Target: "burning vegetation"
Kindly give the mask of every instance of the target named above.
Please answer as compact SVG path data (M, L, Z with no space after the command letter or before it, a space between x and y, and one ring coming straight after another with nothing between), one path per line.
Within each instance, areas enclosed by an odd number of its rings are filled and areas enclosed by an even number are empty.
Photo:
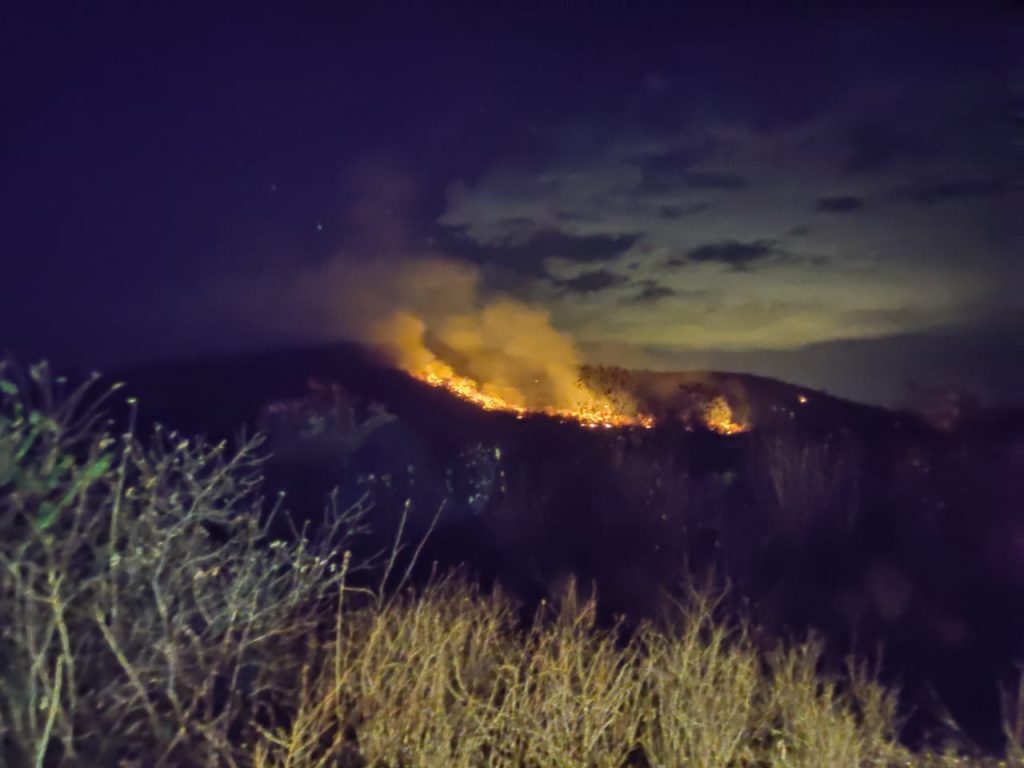
M486 295L480 288L480 272L470 265L441 258L422 258L396 263L370 265L349 276L350 294L345 297L346 327L355 330L360 341L382 351L394 365L419 380L447 391L484 409L524 416L539 414L593 428L652 428L656 420L627 387L595 383L587 375L580 355L571 337L555 328L547 311L507 296ZM723 393L715 393L693 402L697 418L681 419L687 424L694 422L725 436L748 430Z
M737 419L727 399L722 395L716 395L706 404L702 411L702 419L705 426L709 429L723 435L732 435L748 431L750 427Z
M624 387L595 387L588 383L579 368L568 371L546 369L532 381L536 385L547 384L560 395L555 405L544 402L533 402L521 391L504 379L482 380L459 373L451 364L439 358L427 345L428 330L422 320L410 314L397 314L393 322L403 343L402 367L414 377L426 383L443 389L486 410L512 413L521 419L531 414L540 414L566 421L572 421L588 428L654 427L655 417L641 412L628 395ZM688 425L695 421L701 426L720 435L734 435L748 431L751 426L739 418L727 398L721 393L695 399L695 418L683 419ZM556 377L566 375L563 382Z
M471 372L483 371L490 375L468 375L457 371L454 365L444 360L428 346L428 330L422 318L407 312L395 313L391 322L400 355L397 361L402 368L417 379L446 390L487 410L512 413L521 418L531 414L541 414L568 421L574 421L587 428L653 427L653 419L627 407L623 398L615 399L597 392L581 380L571 341L556 332L537 311L514 302L505 302L485 307L477 318L462 316L449 319L442 336L458 345L453 351L450 344L442 344L450 354L462 359L462 369ZM511 314L534 325L541 338L555 334L562 338L556 339L570 355L571 365L536 357L530 344L516 344L506 347L491 347L488 341L511 331L505 324ZM525 390L516 384L525 377L531 377Z
M350 275L351 290L343 303L346 327L356 330L359 340L383 352L394 365L420 380L444 389L487 410L512 413L520 417L539 413L577 423L589 428L651 427L654 421L640 412L630 398L601 393L581 380L581 359L572 339L555 328L547 311L507 296L486 295L480 288L480 272L470 265L439 258L424 258L366 266L358 275Z

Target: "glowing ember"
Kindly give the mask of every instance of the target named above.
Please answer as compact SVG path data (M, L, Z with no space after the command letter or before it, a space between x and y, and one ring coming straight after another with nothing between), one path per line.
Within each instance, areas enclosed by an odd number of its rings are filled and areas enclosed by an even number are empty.
M532 414L543 414L553 418L569 421L574 421L587 428L617 428L639 426L647 429L654 426L654 419L645 415L630 416L619 412L612 402L592 391L580 382L578 402L571 408L546 407L537 409L528 408L513 390L502 393L493 385L481 384L468 377L457 374L449 365L435 359L418 371L408 371L414 377L431 385L442 388L486 410L513 413L519 418Z
M750 426L736 421L733 411L727 400L724 396L719 395L712 399L703 410L703 420L708 429L723 435L732 435L748 431Z

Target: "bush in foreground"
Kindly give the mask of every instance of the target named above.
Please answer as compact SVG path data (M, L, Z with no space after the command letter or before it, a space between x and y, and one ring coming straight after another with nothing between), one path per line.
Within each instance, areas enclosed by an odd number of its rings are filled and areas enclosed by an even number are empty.
M299 531L286 543L266 537L266 507L260 495L259 440L246 441L235 451L158 432L145 444L130 431L115 435L101 417L101 402L80 388L64 395L41 366L21 385L0 374L0 725L0 763L12 766L237 766L305 768L316 766L805 766L886 766L946 762L937 755L913 755L898 743L896 698L853 662L840 678L823 674L818 642L763 649L745 624L719 618L713 600L696 592L680 607L670 630L645 626L627 640L597 626L593 602L578 602L574 590L527 629L519 626L515 606L498 594L484 595L459 580L441 579L415 593L372 596L348 584L352 539L361 529L365 510L325 510L328 522L311 541Z

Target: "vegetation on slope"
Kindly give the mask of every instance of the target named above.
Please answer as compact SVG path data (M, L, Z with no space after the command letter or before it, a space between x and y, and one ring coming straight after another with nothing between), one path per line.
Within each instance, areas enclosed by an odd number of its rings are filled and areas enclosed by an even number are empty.
M644 625L628 636L597 625L594 605L569 588L557 606L545 606L530 626L522 626L512 601L449 577L409 590L394 552L379 561L352 561L351 552L373 511L326 506L326 525L282 539L268 536L276 506L261 498L260 439L245 440L234 450L158 430L144 442L130 430L117 435L102 415L103 400L82 387L65 393L40 365L22 382L0 373L0 684L0 764L12 766L389 766L842 766L943 764L960 758L908 752L898 741L896 697L853 660L840 676L824 670L820 642L785 645L758 640L745 622L723 616L714 599L694 590L663 626Z

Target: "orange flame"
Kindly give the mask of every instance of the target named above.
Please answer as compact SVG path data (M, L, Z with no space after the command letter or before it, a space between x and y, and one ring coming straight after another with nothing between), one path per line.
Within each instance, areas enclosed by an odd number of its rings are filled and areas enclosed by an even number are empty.
M388 311L369 312L364 339L385 352L398 367L420 381L445 390L486 410L509 413L521 418L535 413L578 424L586 428L653 428L655 419L640 411L624 389L608 396L582 380L580 359L572 339L552 326L548 312L505 297L482 303L475 290L475 275L463 276L443 264L419 265L401 274L411 284L410 297ZM701 419L714 431L728 436L749 429L737 421L725 397L717 397L706 407Z
M464 316L449 319L443 329L447 341L460 344L461 352L469 355L468 365L488 374L479 379L456 370L453 364L441 359L425 342L426 324L418 315L408 311L394 313L388 322L380 325L378 331L400 367L415 378L436 387L440 387L486 410L511 413L521 418L531 414L541 414L567 421L574 421L587 428L653 427L655 421L649 416L631 413L612 399L596 392L580 380L571 341L547 327L547 317L530 314L518 305L493 305L504 312L502 320L540 323L532 335L540 346L554 347L554 354L540 356L526 339L506 339L504 330L500 340L511 342L496 355L484 346L473 342L480 326L493 329L495 317L486 314L482 319Z
M745 432L750 429L749 425L737 421L734 413L727 399L721 395L717 395L703 409L702 416L705 426L716 433L724 435L732 435Z
M632 416L619 412L611 401L598 395L580 383L580 401L572 408L558 408L553 406L531 409L521 403L518 398L511 400L501 395L494 386L482 385L471 378L458 374L448 365L436 359L421 370L408 370L412 376L433 386L443 388L461 398L477 405L485 410L511 413L522 419L531 414L540 414L566 421L574 421L587 428L617 428L638 426L651 429L655 422L650 416L642 415Z

